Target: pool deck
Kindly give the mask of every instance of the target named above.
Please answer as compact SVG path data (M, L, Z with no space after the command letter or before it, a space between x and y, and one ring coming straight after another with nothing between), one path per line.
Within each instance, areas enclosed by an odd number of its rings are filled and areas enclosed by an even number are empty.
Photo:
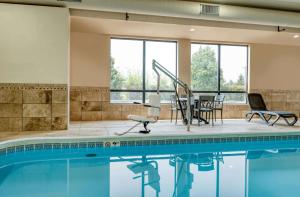
M136 123L132 121L108 121L86 122L71 122L68 130L58 131L51 131L13 132L0 132L0 142L15 140L42 138L53 139L80 139L84 138L111 139L119 139L130 138L134 139L141 138L165 137L200 136L212 136L216 137L233 136L243 136L266 135L288 135L295 134L300 135L300 123L297 123L294 127L286 126L285 122L280 122L274 126L269 126L265 124L260 120L254 120L250 123L244 120L231 120L224 120L223 125L218 119L214 126L201 124L201 127L194 123L191 127L190 131L187 131L187 127L183 125L180 120L176 126L173 120L172 124L169 120L163 120L148 126L151 131L149 134L142 134L138 132L143 126L139 126L130 133L122 136L115 135L116 132L124 132Z

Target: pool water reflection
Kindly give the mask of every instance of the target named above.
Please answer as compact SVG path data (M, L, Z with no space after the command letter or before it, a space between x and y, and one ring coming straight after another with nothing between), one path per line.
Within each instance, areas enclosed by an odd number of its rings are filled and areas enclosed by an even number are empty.
M246 196L251 197L264 196L298 196L300 189L299 179L300 175L300 153L297 146L286 148L279 148L275 146L267 149L237 150L218 151L210 152L200 147L186 145L180 149L166 153L169 146L156 147L154 152L150 147L143 148L133 147L134 151L124 148L111 149L107 153L103 148L99 149L55 151L43 151L32 153L17 153L4 157L0 166L0 197L13 197L26 196L35 197L39 196L48 197L80 197L85 196L89 197L104 196L121 197L126 196L131 197L148 196L196 197L200 196L211 197L221 196L236 197ZM94 153L89 158L86 153Z

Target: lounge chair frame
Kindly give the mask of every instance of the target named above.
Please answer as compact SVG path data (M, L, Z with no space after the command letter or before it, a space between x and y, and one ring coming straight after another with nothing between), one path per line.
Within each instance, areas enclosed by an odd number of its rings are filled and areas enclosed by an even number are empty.
M293 113L284 111L272 111L268 110L261 94L255 93L249 93L248 96L248 100L251 110L251 111L246 113L245 118L250 122L255 115L259 116L260 118L270 126L273 126L282 117L287 124L287 125L292 126L298 121L298 117ZM255 98L256 100L258 102L255 102ZM290 122L289 119L292 118ZM272 118L276 117L275 118L275 119Z
M287 125L292 126L298 121L298 117L294 114L288 114L290 113L284 114L279 114L283 112L269 111L252 111L247 113L246 112L246 117L249 122L250 122L255 115L257 115L269 125L269 126L273 126L280 118L283 118ZM294 118L293 119L292 121L287 120L290 118ZM273 120L271 119L275 117L275 119ZM271 120L273 121L270 121Z

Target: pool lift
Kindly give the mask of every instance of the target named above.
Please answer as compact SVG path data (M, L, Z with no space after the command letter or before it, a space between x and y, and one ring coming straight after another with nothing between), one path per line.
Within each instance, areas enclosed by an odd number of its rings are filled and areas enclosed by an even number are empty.
M194 98L192 92L189 87L186 83L182 81L173 74L168 70L160 64L154 59L152 61L152 69L154 70L157 75L157 94L159 94L160 88L160 74L158 71L162 72L163 73L172 80L174 85L177 103L178 103L182 117L183 122L186 126L187 124L187 131L190 131L190 125L192 121L191 105L194 101ZM184 112L184 110L182 106L182 102L180 102L177 89L177 85L183 88L185 93L187 96L187 103L186 112Z
M148 133L151 131L146 127L150 123L156 123L158 120L160 113L160 75L159 71L163 73L172 80L174 85L176 96L181 113L184 125L187 125L187 131L190 131L190 125L192 121L191 105L193 98L194 100L193 95L188 85L179 79L173 74L154 59L152 61L152 68L155 72L157 75L157 94L153 94L149 96L149 104L145 104L134 102L134 104L138 104L149 108L148 111L148 116L130 115L129 114L128 119L132 120L137 122L137 123L126 131L121 133L114 133L117 135L121 136L126 134L141 124L143 124L145 130L141 130L140 133ZM182 104L179 99L177 88L178 85L182 87L184 90L187 96L187 105L186 109L183 109Z

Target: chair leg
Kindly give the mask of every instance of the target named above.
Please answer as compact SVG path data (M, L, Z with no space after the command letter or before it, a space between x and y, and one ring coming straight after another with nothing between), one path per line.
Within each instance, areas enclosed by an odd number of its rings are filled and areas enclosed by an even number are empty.
M217 110L214 110L214 117L216 123L216 120Z
M173 114L173 110L171 110L171 121L172 123Z
M214 112L212 111L211 110L212 116L212 126L214 126L214 121L213 116Z
M278 116L277 114L276 117L274 121L269 123L270 122L266 122L269 126L273 126L280 118L279 114Z
M223 125L223 109L219 110L221 111L221 121Z
M290 120L289 122L287 117L283 117L283 118L287 124L287 125L292 126L296 123L298 119L297 116L292 116L294 117L290 117L288 118L293 118L293 119L290 123Z
M178 110L176 108L176 112L175 119L176 117L175 121L175 124L177 124L178 114Z
M199 127L200 125L200 111L197 112L198 125Z

